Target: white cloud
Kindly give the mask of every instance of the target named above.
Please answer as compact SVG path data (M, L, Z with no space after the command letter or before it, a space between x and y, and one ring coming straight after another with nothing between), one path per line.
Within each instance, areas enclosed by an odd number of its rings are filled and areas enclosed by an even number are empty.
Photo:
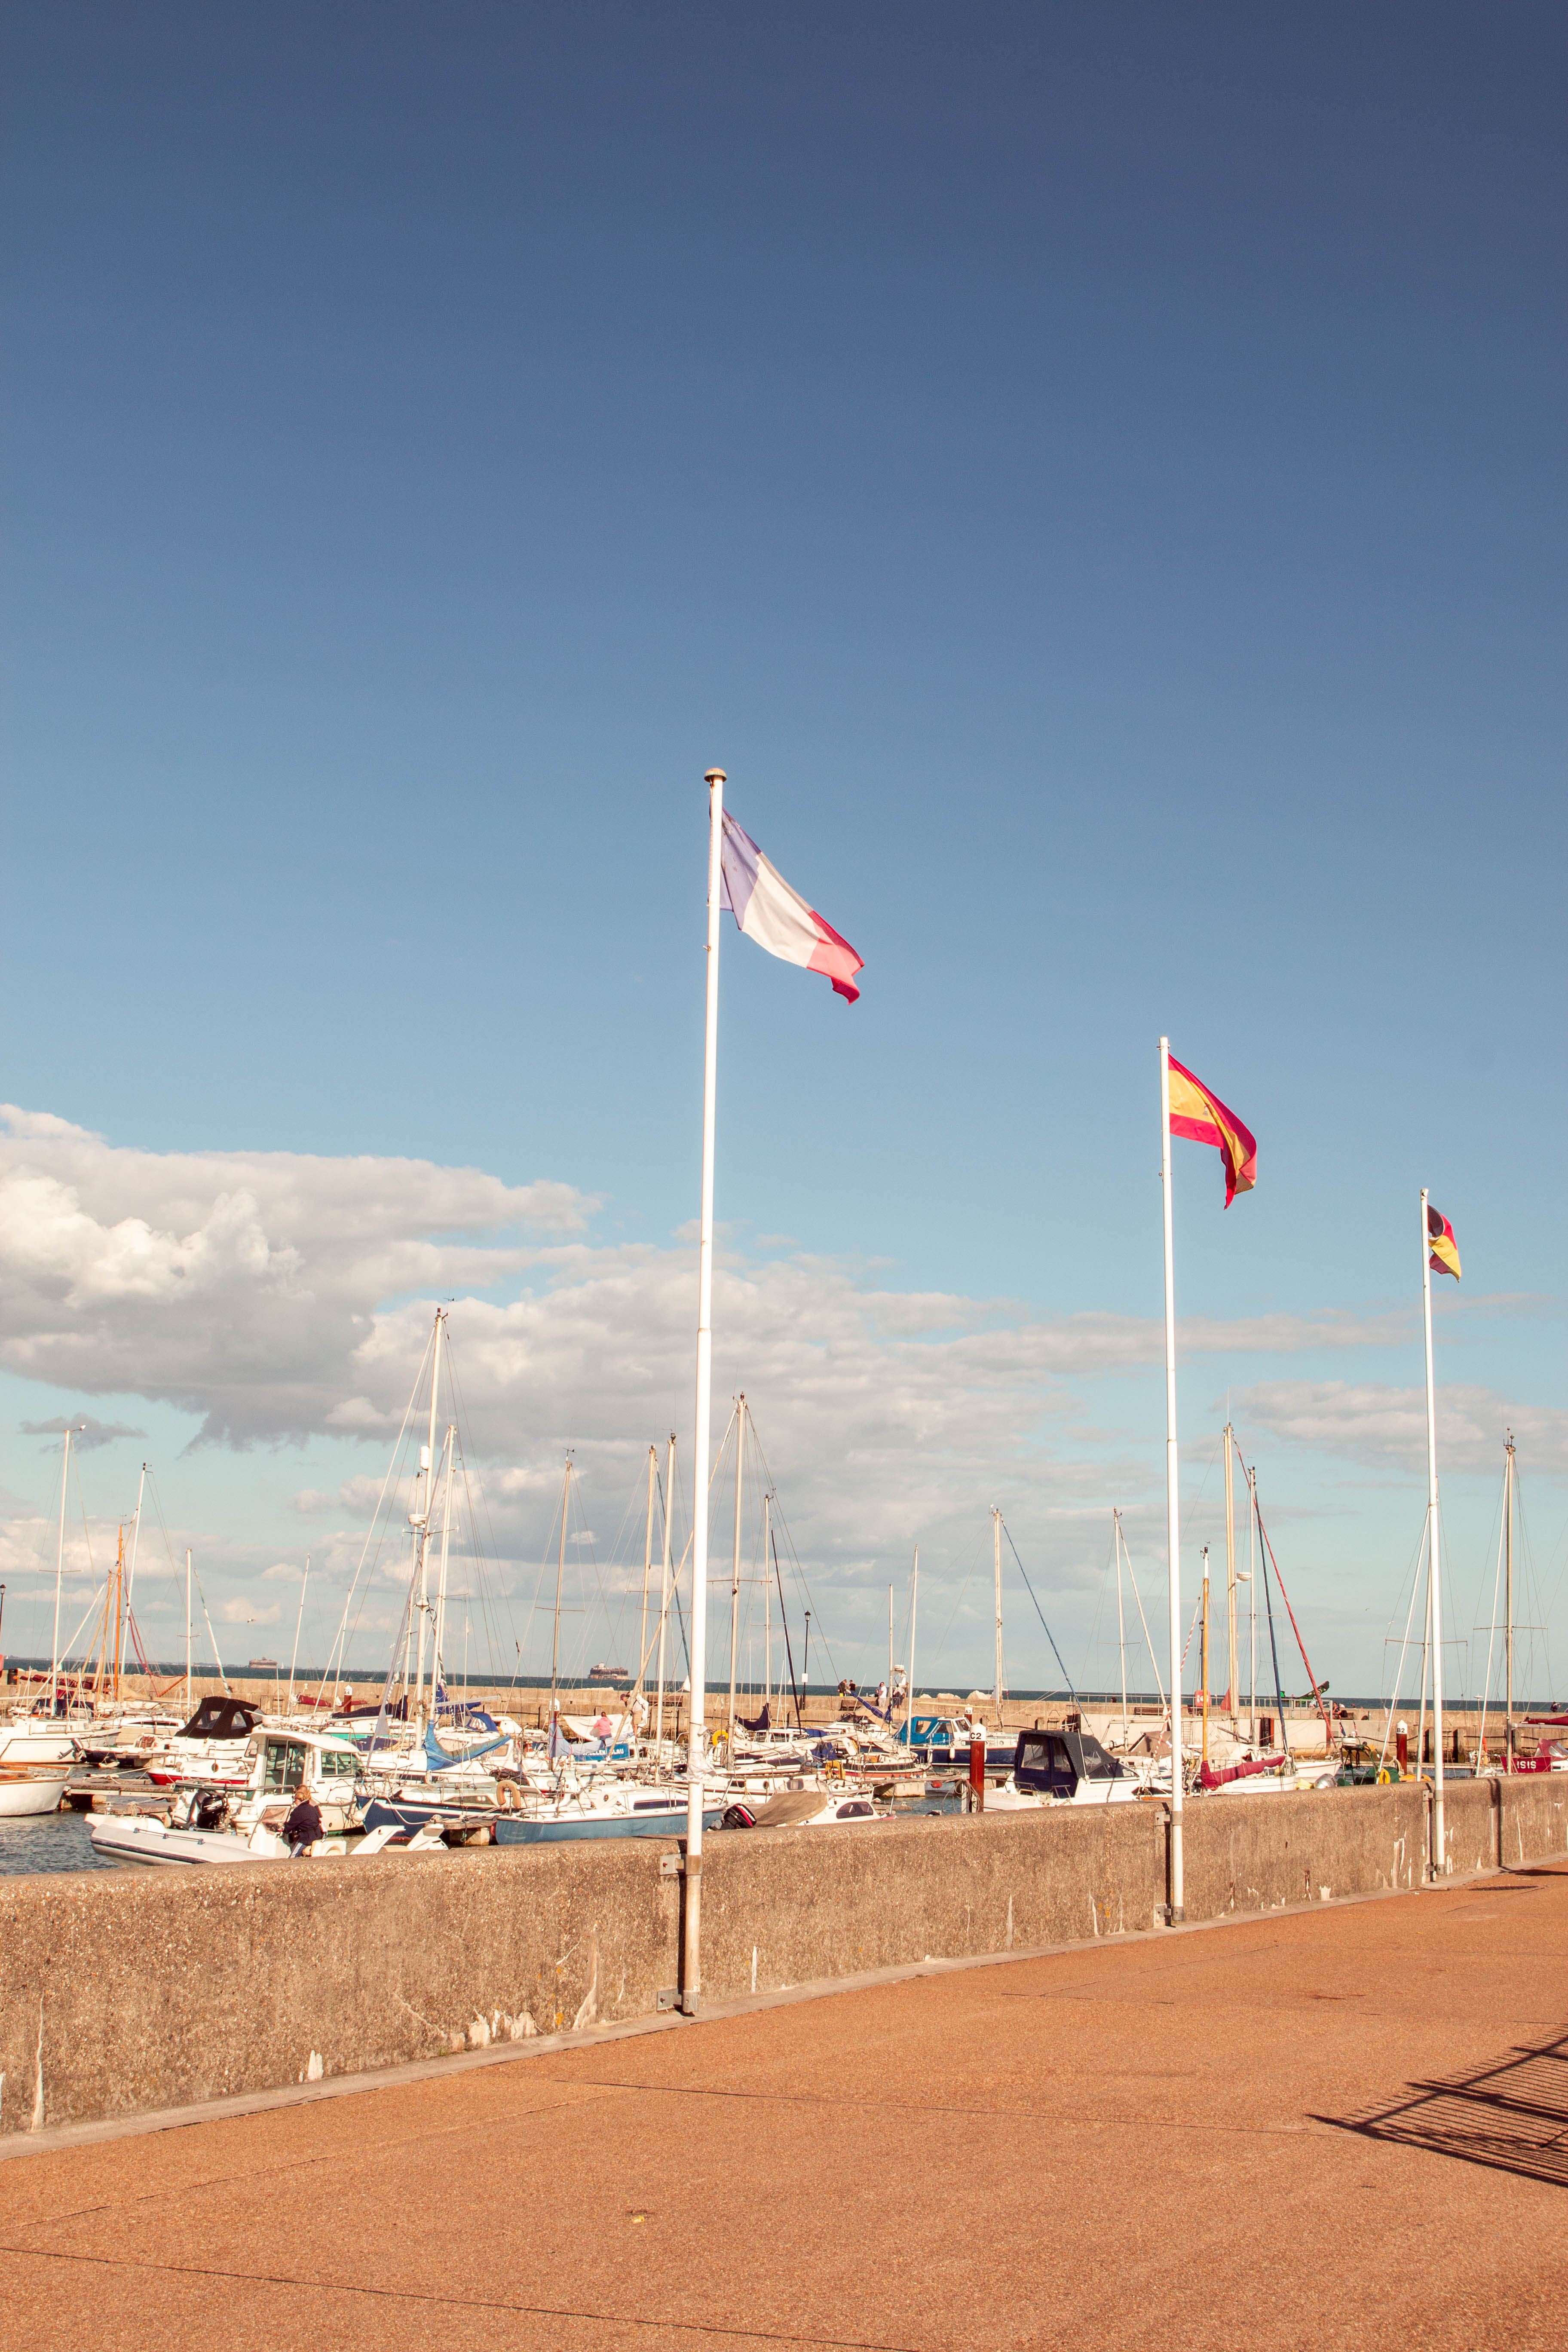
M313 1518L331 1515L340 1507L337 1493L307 1487L287 1496L287 1507L303 1517Z
M221 1621L229 1625L264 1627L279 1622L282 1612L279 1603L258 1604L241 1595L223 1601L218 1612Z
M237 1442L306 1434L348 1403L344 1373L379 1305L408 1292L457 1293L520 1271L533 1255L515 1236L580 1231L593 1204L568 1186L549 1181L511 1188L478 1170L447 1170L425 1161L258 1153L159 1154L120 1148L50 1115L0 1108L0 1360L9 1370L83 1393L132 1392L164 1398L203 1414L206 1436Z
M318 1437L374 1466L289 1497L313 1552L312 1584L351 1575L381 1493L385 1445L401 1423L437 1298L455 1297L448 1329L463 1388L468 1465L483 1477L482 1529L509 1561L536 1560L559 1498L563 1452L574 1448L584 1512L613 1550L624 1510L640 1539L639 1485L648 1444L677 1428L688 1494L696 1259L691 1235L666 1247L596 1244L586 1234L593 1202L556 1182L510 1187L482 1172L409 1160L126 1150L47 1115L0 1111L0 1364L77 1395L142 1395L198 1414L206 1440L236 1445ZM1163 1352L1160 1319L1091 1312L1046 1318L1015 1300L887 1288L883 1270L826 1262L778 1244L750 1258L727 1245L716 1271L716 1423L743 1385L796 1542L845 1588L872 1586L913 1540L967 1553L991 1500L1060 1525L1065 1580L1098 1577L1089 1511L1155 1498L1163 1448L1107 1425L1103 1392L1087 1411L1084 1382L1155 1370ZM1423 1444L1418 1395L1367 1383L1272 1381L1237 1396L1236 1416L1355 1458L1410 1462ZM1239 1360L1381 1349L1412 1339L1413 1316L1401 1309L1182 1323L1183 1356ZM1505 1407L1483 1390L1444 1391L1445 1461L1492 1460ZM237 1589L285 1581L278 1534L232 1545L197 1530L197 1570ZM1548 1462L1568 1459L1563 1415L1511 1407L1513 1423ZM49 1522L12 1527L8 1557L53 1570ZM407 1528L375 1554L377 1580L405 1576ZM224 1622L277 1622L242 1599L225 1599Z
M161 1154L121 1148L48 1114L0 1109L0 1364L77 1392L142 1393L200 1414L204 1437L237 1444L325 1433L382 1439L396 1428L429 1324L428 1297L469 1293L453 1318L482 1453L501 1463L574 1441L635 1447L643 1426L688 1412L693 1272L689 1247L621 1249L559 1239L584 1228L594 1202L555 1181L510 1187L484 1173L416 1161L264 1152ZM746 1264L731 1255L719 1268L720 1388L763 1374L757 1405L795 1460L847 1459L868 1483L890 1478L913 1508L968 1454L994 1462L1070 1409L1069 1380L1156 1363L1161 1342L1156 1320L1097 1313L1041 1320L1011 1301L886 1290L864 1272L795 1255ZM1403 1318L1274 1317L1250 1325L1184 1325L1184 1348L1197 1351L1366 1345L1403 1330ZM354 1480L336 1498L353 1517L367 1516L375 1496ZM292 1506L306 1517L332 1506L310 1488ZM507 1302L470 1295L528 1283Z
M1381 1383L1278 1381L1261 1383L1234 1396L1232 1409L1238 1423L1250 1422L1279 1434L1353 1459L1414 1469L1425 1466L1426 1442L1425 1390ZM1511 1402L1484 1386L1445 1382L1439 1393L1437 1434L1439 1471L1500 1471L1505 1433L1510 1427L1532 1469L1568 1470L1568 1411Z

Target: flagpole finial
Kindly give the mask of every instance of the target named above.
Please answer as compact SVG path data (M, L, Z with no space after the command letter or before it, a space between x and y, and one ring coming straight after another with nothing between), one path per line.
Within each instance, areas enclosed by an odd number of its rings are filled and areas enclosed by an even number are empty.
M706 772L705 781L710 789L715 783L721 784L727 781L726 772L721 770L715 768Z

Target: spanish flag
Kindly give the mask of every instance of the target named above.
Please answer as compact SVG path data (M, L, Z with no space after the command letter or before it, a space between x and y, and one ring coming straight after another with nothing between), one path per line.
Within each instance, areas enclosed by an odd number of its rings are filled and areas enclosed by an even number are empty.
M1461 1276L1460 1261L1451 1223L1428 1203L1426 1213L1427 1230L1431 1246L1429 1264L1432 1270L1449 1273L1458 1280Z
M1225 1157L1226 1180L1226 1208L1238 1192L1252 1189L1257 1181L1257 1141L1243 1123L1188 1070L1172 1057L1168 1059L1170 1099L1170 1128L1173 1135L1217 1147Z

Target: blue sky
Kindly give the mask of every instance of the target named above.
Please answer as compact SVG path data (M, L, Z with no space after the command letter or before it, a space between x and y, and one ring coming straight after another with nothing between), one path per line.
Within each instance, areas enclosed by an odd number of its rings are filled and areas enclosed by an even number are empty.
M952 1297L929 1332L1159 1314L1155 1044L1161 1030L1258 1134L1259 1189L1224 1217L1212 1156L1182 1153L1177 1304L1234 1336L1183 1361L1183 1417L1199 1456L1233 1391L1342 1683L1373 1687L1422 1505L1404 1434L1375 1435L1380 1395L1415 1384L1414 1192L1426 1181L1459 1231L1468 1278L1439 1317L1444 1368L1475 1412L1444 1488L1463 1614L1481 1570L1506 1415L1521 1413L1542 1565L1563 1556L1563 1240L1550 1206L1563 1150L1563 23L1548 8L643 10L345 7L14 11L5 23L5 1097L140 1153L410 1158L591 1199L568 1286L627 1250L663 1268L696 1207L705 766L723 764L741 821L868 960L860 1004L726 941L719 1203L736 1267L780 1266L776 1331L836 1346L810 1268L865 1299ZM931 1577L958 1576L999 1496L1085 1647L1112 1500L1157 1528L1163 1432L1158 1372L1071 1360L1032 1415L1020 1372L986 1461L985 1370L954 1364L974 1420L916 1511L898 1459L923 1447L912 1406L885 1446L812 1421L809 1379L721 1339L721 1374L769 1411L848 1661L925 1515ZM79 1344L68 1375L14 1307L0 1469L19 1528L48 1503L41 1423L79 1402L141 1436L86 1456L111 1516L144 1448L239 1608L256 1574L340 1528L288 1503L379 1469L385 1440L263 1403L229 1443L181 1451L211 1408L212 1337L182 1354L158 1306L99 1362ZM480 1451L516 1471L580 1439L621 1451L605 1491L690 1400L672 1347L611 1429L601 1382L511 1391ZM110 1157L101 1172L103 1230L164 1200ZM545 1276L500 1259L460 1281L498 1307ZM95 1308L57 1272L42 1284L84 1344ZM959 1618L952 1680L984 1666L986 1636ZM365 1275L364 1314L429 1296ZM901 1377L869 1340L856 1394Z

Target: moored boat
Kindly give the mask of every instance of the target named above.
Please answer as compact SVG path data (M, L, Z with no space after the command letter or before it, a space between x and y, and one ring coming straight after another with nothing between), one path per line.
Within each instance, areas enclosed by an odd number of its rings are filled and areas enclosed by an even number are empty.
M680 1784L655 1785L633 1782L610 1781L523 1802L518 1811L503 1811L495 1817L494 1836L497 1844L542 1844L582 1840L683 1834L688 1814L687 1790ZM703 1828L718 1828L725 1810L711 1789L704 1790Z
M69 1769L68 1762L53 1763L0 1763L0 1819L29 1818L58 1811Z

